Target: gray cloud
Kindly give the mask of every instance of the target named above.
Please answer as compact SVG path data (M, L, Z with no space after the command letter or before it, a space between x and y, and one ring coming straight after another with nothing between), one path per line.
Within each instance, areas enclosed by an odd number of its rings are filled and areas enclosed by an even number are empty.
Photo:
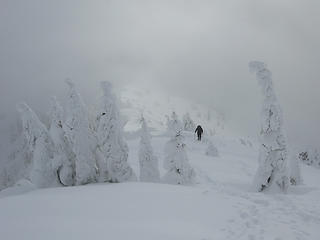
M318 92L320 88L318 69L320 58L320 37L318 28L320 21L318 10L320 6L319 1L277 0L261 1L252 0L238 1L205 1L90 1L47 1L39 0L21 1L1 0L0 5L0 32L1 36L0 49L0 102L1 112L7 112L14 108L16 103L25 100L38 111L47 108L50 95L64 96L65 90L64 78L71 78L76 82L88 102L94 99L98 89L98 81L109 80L120 86L132 81L153 81L160 84L170 93L184 96L215 107L224 112L229 123L235 130L245 134L256 134L259 125L260 91L254 78L249 74L247 64L251 60L259 59L267 62L273 74L277 93L283 108L290 142L303 145L317 145L320 141L320 109L317 105L320 99Z

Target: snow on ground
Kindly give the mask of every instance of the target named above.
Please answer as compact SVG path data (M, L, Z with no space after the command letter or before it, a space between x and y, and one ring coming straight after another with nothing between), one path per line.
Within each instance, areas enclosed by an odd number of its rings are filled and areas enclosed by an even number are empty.
M179 119L182 120L184 114L189 113L192 120L197 124L202 125L207 133L212 135L216 133L222 133L231 132L226 123L224 116L214 108L206 106L202 104L198 104L189 100L175 96L170 96L160 90L155 91L150 89L148 86L139 86L139 87L128 85L121 93L122 113L128 121L125 126L125 130L129 132L140 128L140 120L142 112L149 127L153 129L153 131L165 131L167 128L166 121L167 123L167 117L171 116L173 111L177 113Z
M320 235L320 191L319 187L320 173L318 169L302 165L302 172L304 179L304 185L290 188L288 194L264 194L251 191L251 182L257 166L257 149L255 145L251 146L238 139L219 136L215 136L210 139L218 148L220 157L213 158L205 155L206 145L205 141L200 143L194 140L192 133L186 133L186 141L189 159L197 174L197 183L193 186L178 186L162 184L141 183L103 184L95 184L77 187L56 188L35 190L27 184L22 183L12 189L0 192L0 239L16 240L27 239L38 240L62 239L73 240L91 239L134 240L171 240L212 240L219 239L240 240L244 239L253 240L318 240ZM160 135L153 137L152 142L154 150L160 161L161 175L163 175L162 162L163 150L167 137ZM137 153L139 138L129 140L130 154L129 161L137 174L139 170Z

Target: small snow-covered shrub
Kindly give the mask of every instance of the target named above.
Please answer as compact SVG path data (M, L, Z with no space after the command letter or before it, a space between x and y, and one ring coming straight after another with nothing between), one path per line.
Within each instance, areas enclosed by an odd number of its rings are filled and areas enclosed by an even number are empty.
M290 183L293 185L299 185L303 183L303 179L302 178L299 164L299 160L298 156L292 156L289 162L290 163L289 168L290 166Z
M196 127L194 122L191 118L189 113L186 113L183 117L183 130L188 131L194 132L192 131L194 131Z
M318 168L320 168L320 155L318 150L316 149L308 149L310 150L299 153L298 157L300 161L307 165L312 166Z
M174 112L172 112L171 118L168 118L167 121L167 129L168 133L172 136L176 134L177 132L182 130L183 128L181 121L178 119L178 115Z
M195 173L194 169L190 166L187 155L184 142L183 144L183 137L181 134L181 130L166 143L165 150L164 168L168 171L163 178L163 182L173 184L179 184L186 185L194 183Z

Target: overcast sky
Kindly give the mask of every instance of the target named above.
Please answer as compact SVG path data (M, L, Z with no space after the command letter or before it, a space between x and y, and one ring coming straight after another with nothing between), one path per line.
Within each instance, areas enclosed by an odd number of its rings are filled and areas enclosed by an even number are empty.
M0 117L13 110L17 102L25 101L37 110L46 109L51 95L62 96L65 92L64 78L70 78L77 82L79 89L86 99L93 99L97 93L99 80L108 80L120 87L130 82L154 82L161 85L167 92L183 96L215 107L224 113L230 125L241 133L254 135L258 131L261 96L257 82L248 70L248 62L252 60L261 60L266 62L272 72L276 91L284 112L287 133L290 143L304 146L311 145L320 147L320 99L319 95L320 43L320 0L245 0L151 1L117 0L113 1L47 0L0 0Z

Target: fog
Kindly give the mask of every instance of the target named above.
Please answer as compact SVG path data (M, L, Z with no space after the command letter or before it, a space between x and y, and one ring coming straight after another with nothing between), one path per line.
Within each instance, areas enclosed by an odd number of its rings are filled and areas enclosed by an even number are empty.
M261 60L266 62L272 72L276 91L283 110L288 138L291 144L302 146L320 146L320 117L319 98L320 29L320 3L316 0L282 0L204 1L100 1L58 0L54 1L40 0L0 0L0 110L1 118L9 120L17 102L25 101L37 111L46 111L50 96L55 95L61 97L66 93L64 79L70 78L77 83L80 91L89 102L96 97L99 88L98 81L109 80L119 89L129 83L158 85L170 94L179 95L216 108L225 114L228 123L236 132L247 135L256 135L258 131L261 96L257 82L248 70L248 62L252 60Z

